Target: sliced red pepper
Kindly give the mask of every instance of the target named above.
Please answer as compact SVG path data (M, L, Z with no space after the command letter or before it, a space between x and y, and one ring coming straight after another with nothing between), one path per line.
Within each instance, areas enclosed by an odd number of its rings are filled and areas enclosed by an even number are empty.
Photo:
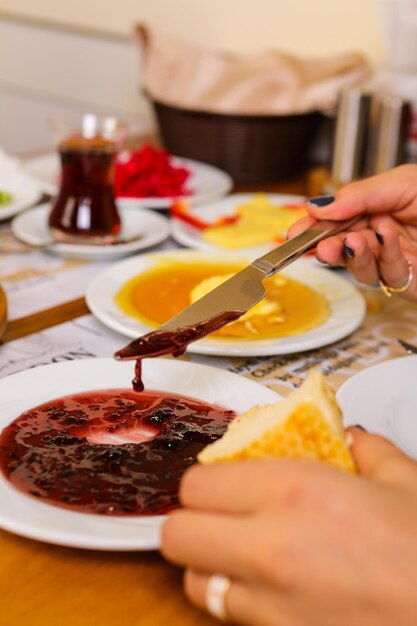
M170 213L171 217L178 219L192 226L197 229L202 230L212 227L216 227L236 223L241 217L237 214L227 216L223 216L218 218L212 222L208 222L198 217L191 212L188 202L176 201L171 206Z
M286 238L284 236L280 235L276 235L273 240L276 243L280 244L280 245L286 242Z
M298 210L305 208L305 202L301 203L297 203L287 204L279 205L283 208Z

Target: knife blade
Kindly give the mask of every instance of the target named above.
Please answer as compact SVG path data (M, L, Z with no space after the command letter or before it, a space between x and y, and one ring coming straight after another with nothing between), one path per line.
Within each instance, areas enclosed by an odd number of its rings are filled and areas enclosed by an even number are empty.
M356 217L346 221L321 221L253 262L207 294L173 317L157 329L130 343L115 354L117 359L125 360L169 353L180 354L188 344L205 336L231 321L240 317L264 298L266 292L262 281L288 265L316 246L322 240L349 228L361 218Z

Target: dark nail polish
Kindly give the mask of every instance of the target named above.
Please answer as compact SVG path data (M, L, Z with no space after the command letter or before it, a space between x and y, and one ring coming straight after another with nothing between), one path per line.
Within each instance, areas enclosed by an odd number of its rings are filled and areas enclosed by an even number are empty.
M345 238L343 241L343 248L345 256L349 259L353 259L355 255L353 248L351 248L347 243Z
M361 425L358 424L354 425L354 427L359 429L363 431L364 432L369 432Z
M309 203L318 208L326 206L334 202L335 198L334 196L329 195L327 196L321 196L310 198L308 201Z
M378 242L381 246L384 244L384 239L382 235L377 231L375 231L375 235Z

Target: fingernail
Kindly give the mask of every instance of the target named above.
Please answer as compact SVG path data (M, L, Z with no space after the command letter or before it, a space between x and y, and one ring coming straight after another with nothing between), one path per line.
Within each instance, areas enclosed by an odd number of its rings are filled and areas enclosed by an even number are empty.
M377 231L375 231L375 235L378 242L381 246L384 244L384 239L382 235Z
M334 196L328 195L323 195L325 196L321 196L310 198L308 201L309 203L318 208L326 206L334 202L335 198Z
M364 432L368 432L362 425L358 424L357 424L355 425L354 426L354 427L359 429L363 431Z
M343 242L343 248L345 256L349 259L353 259L355 255L353 248L348 245L346 239L344 239Z
M325 265L328 268L333 269L338 267L336 266L331 264L321 259L317 253L315 255L316 260L321 264Z

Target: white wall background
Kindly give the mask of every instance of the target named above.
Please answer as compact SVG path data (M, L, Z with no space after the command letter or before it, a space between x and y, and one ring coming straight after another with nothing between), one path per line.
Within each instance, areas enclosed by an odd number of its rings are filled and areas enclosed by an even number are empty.
M0 13L0 146L8 152L19 153L41 150L50 147L53 141L47 119L68 112L110 114L127 121L133 132L147 132L152 128L153 122L150 109L140 92L139 53L133 41L129 39L95 35L87 32L71 32L43 24L2 19Z
M234 50L248 50L273 47L311 54L325 54L346 49L358 49L368 53L374 60L382 56L376 15L378 0L70 0L0 0L0 10L9 11L20 15L60 21L67 24L99 29L118 34L129 34L135 22L144 21L166 32L206 44Z
M66 110L106 112L121 116L138 128L148 130L153 126L150 110L140 92L140 59L132 35L134 24L142 21L167 34L219 49L234 51L253 51L274 48L301 54L320 56L347 50L361 50L377 65L384 55L377 16L379 0L70 0L0 0L0 146L11 152L22 152L47 147L52 143L45 119L50 115Z

